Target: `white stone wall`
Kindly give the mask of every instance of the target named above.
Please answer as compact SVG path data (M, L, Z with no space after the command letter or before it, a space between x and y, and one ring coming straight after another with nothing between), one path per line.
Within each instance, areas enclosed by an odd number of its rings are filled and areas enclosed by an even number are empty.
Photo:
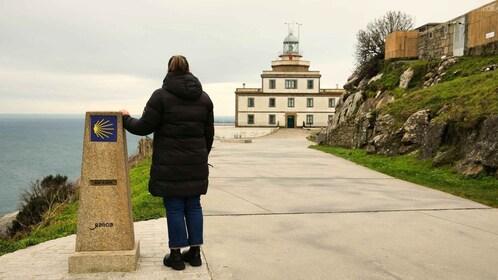
M263 88L263 93L275 93L279 92L279 93L283 92L290 93L319 93L319 86L320 78L294 78L291 77L287 78L262 78ZM285 80L297 80L297 89L285 89ZM307 80L313 80L314 82L313 89L307 89ZM271 79L275 80L275 89L270 89L269 84Z
M238 125L244 127L252 127L250 126L259 127L276 127L277 125L280 127L286 127L287 123L286 114L279 112L267 112L263 113L238 113ZM302 127L304 122L306 126L311 126L306 123L307 119L307 115L313 115L313 122L312 127L326 127L328 123L329 116L334 114L333 112L329 113L303 112L295 113L295 127ZM274 124L269 124L269 115L271 114L275 115L276 123ZM248 124L248 115L254 115L254 124Z
M279 112L283 111L288 112L299 112L303 111L308 112L315 112L326 111L331 113L335 112L335 106L329 109L329 98L335 98L335 105L339 101L339 97L333 97L313 95L303 96L282 95L266 96L238 96L238 111L248 111L259 112L263 111L268 112ZM254 107L248 107L248 98L254 98ZM275 98L275 107L269 107L269 98ZM288 107L288 98L294 98L294 107ZM307 107L307 98L313 98L313 107Z
M251 138L260 137L271 133L277 130L279 128L252 128L248 127L242 128L230 126L215 126L215 139L236 139Z
M333 98L336 105L340 97L319 96L315 95L299 96L291 96L287 95L283 96L238 96L238 105L237 126L257 126L262 127L266 126L271 127L277 126L286 127L287 123L286 115L290 114L295 115L295 127L301 127L307 121L306 116L313 115L313 127L324 127L328 125L328 120L330 116L335 114L335 107L329 107L329 98ZM294 98L295 102L295 107L288 107L288 97ZM307 107L307 98L313 98L314 107ZM248 103L248 98L254 98L254 107L247 107ZM269 98L275 98L275 107L269 107ZM275 115L275 124L269 124L269 115ZM248 121L248 115L254 115L254 123L249 125Z

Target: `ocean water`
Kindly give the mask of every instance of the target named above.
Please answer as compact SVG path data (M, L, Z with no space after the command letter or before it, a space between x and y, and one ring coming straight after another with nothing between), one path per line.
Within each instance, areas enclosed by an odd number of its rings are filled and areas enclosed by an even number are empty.
M72 182L80 176L81 170L82 152L84 128L84 115L20 115L0 114L0 216L10 212L16 211L19 205L19 197L23 190L29 189L32 182L42 179L46 176L59 174L67 176ZM137 151L138 142L141 137L127 133L127 139L128 155L131 155ZM221 116L215 118L216 125L233 125L234 117Z
M75 180L80 176L81 170L82 152L85 115L0 115L0 215L17 210L19 203L19 197L24 189L29 189L32 182L42 179L46 176L59 174L67 176L71 181ZM136 152L140 137L127 133L128 154L130 155Z

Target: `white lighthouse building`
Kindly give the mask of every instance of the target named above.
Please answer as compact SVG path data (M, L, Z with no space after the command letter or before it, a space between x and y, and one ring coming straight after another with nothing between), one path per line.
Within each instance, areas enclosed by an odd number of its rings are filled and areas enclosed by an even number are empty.
M240 127L284 127L289 128L304 127L326 127L329 119L335 114L335 107L340 96L345 92L341 89L320 89L320 82L321 75L319 71L309 71L310 62L302 59L299 49L299 39L290 31L283 43L283 51L278 60L272 61L272 71L265 71L261 74L262 82L262 88L236 88L236 99L235 126Z

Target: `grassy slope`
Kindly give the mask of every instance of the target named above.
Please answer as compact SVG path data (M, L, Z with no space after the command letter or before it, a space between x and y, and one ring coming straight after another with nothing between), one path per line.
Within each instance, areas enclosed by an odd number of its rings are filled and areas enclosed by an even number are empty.
M60 207L52 216L48 221L46 225L37 227L31 234L24 236L19 236L13 240L4 240L0 239L0 255L15 251L33 245L57 238L67 236L76 233L77 215L77 208L78 202L76 201ZM148 159L141 163L141 164L130 170L130 183L132 191L132 206L134 221L139 221L163 217L165 213L162 204L162 200L156 197L152 197L148 192L147 186L151 161L152 160Z
M480 72L483 67L492 64L498 64L498 56L484 58L476 57L464 57L456 64L448 68L440 84L427 88L422 88L424 75L438 63L431 61L416 61L385 63L382 68L384 74L381 79L371 84L367 89L367 95L372 96L379 90L385 90L397 97L395 101L379 109L379 115L388 113L394 116L400 127L409 116L419 110L430 109L434 114L446 105L446 110L435 119L439 121L453 121L464 127L472 127L483 118L492 114L498 114L498 70L486 72ZM399 76L409 67L413 67L415 73L408 90L399 89Z
M470 127L476 124L481 118L494 114L498 114L498 71L494 71L487 73L482 73L468 77L460 78L431 87L410 92L402 96L388 106L381 109L381 113L389 113L399 120L404 121L412 114L421 109L430 109L434 114L446 105L448 106L444 113L436 118L439 121L450 120L459 122L463 127Z

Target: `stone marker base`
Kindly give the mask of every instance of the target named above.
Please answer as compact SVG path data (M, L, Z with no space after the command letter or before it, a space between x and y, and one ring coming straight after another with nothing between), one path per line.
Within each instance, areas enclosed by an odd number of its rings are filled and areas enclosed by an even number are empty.
M124 251L94 251L76 252L69 256L69 273L86 273L109 272L127 272L136 271L140 253L140 241L136 241L133 249Z

